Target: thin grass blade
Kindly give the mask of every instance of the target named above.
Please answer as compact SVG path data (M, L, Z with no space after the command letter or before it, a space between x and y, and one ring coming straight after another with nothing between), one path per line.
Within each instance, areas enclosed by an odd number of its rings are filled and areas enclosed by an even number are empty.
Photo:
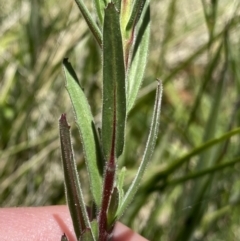
M240 162L240 158L236 158L231 161L228 161L203 170L202 171L194 172L182 177L173 179L171 180L166 180L163 185L161 184L150 187L147 189L148 193L150 192L162 190L163 186L178 185L183 183L184 182L202 177L206 175L213 174L219 171L223 171L225 169L229 167L231 167Z
M208 119L206 124L205 131L203 136L203 140L206 141L210 139L215 137L217 130L217 125L220 113L221 113L221 103L225 94L226 75L228 67L228 56L225 52L225 62L222 67L222 71L219 76L219 80L214 91L210 110L208 115ZM213 183L215 175L211 175L207 176L199 180L195 181L189 193L187 200L187 205L190 205L192 203L200 203L204 196L209 196L211 193L211 187ZM197 219L187 227L182 228L179 232L180 233L176 236L176 240L188 240L192 236L197 224L200 222L206 209L206 205L202 205L196 206L186 215L185 219L194 220L197 216ZM217 161L221 161L223 156L218 160L218 154L221 150L221 146L215 146L214 148L200 154L196 169L198 171L204 170L204 168L208 168L215 165ZM216 64L215 68L219 67ZM215 186L212 187L215 188Z
M240 158L236 158L236 159L216 165L213 166L197 172L191 173L183 177L177 178L179 179L175 179L168 181L167 180L167 185L175 185L183 183L181 182L186 182L186 181L195 179L206 175L213 174L216 172L221 171L228 167L231 167L237 163L240 162Z
M240 132L240 128L236 128L236 129L230 131L226 133L221 136L208 141L199 146L195 148L191 151L183 156L176 160L171 164L163 170L158 174L160 180L160 176L166 176L171 173L182 165L192 157L196 155L198 155L205 151L209 148L213 147L213 146L218 144L230 138L235 135L238 135Z

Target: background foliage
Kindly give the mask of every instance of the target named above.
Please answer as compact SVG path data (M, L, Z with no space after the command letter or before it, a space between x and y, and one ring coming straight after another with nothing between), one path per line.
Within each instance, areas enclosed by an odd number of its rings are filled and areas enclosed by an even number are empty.
M152 0L151 4L152 30L148 64L144 82L136 104L128 117L127 136L127 143L123 157L119 165L127 167L126 186L131 182L141 157L148 132L153 108L156 77L162 78L164 89L159 138L153 160L148 167L144 180L137 195L122 221L146 237L151 240L239 240L240 232L240 181L239 176L240 166L239 135L240 115L239 111L240 99L240 10L238 1L176 0L160 1ZM67 111L72 128L76 158L82 181L86 175L80 142L72 114L71 105L65 89L61 63L64 57L69 57L75 68L91 104L96 121L100 127L101 115L100 103L101 93L101 55L95 42L73 1L12 0L0 3L0 144L0 207L17 206L35 206L65 204L62 168L60 158L58 129L57 125L60 114ZM224 138L231 130L231 138ZM204 148L209 145L213 142L210 148ZM82 183L87 187L89 183Z

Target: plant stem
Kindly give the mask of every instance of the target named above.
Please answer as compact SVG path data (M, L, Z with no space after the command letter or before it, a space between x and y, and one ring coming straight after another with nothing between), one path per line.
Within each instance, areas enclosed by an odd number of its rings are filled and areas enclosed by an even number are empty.
M115 174L116 167L114 158L112 155L110 160L106 165L106 171L104 180L103 193L102 206L99 215L99 241L105 241L108 235L107 230L107 212L110 201L113 188L114 184Z
M104 180L103 189L102 202L101 209L99 215L99 241L106 241L108 236L107 227L107 212L111 198L111 196L114 184L116 169L115 159L116 153L115 154L116 138L116 109L114 109L113 122L112 143L110 157L109 161L106 164ZM116 106L116 93L114 90L114 106Z

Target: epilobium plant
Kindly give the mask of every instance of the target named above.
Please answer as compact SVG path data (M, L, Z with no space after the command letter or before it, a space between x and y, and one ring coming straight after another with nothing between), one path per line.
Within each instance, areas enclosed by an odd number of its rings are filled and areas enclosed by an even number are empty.
M89 12L82 0L75 0L97 42L102 51L103 80L102 101L102 125L100 133L96 129L93 117L87 99L74 71L67 59L62 62L66 79L66 85L73 107L77 124L80 134L90 185L90 189L94 205L87 210L82 193L81 182L78 175L70 138L70 127L67 122L66 114L62 114L59 121L62 157L64 173L66 196L77 240L86 241L102 241L111 240L114 224L124 213L135 195L147 164L151 157L154 149L158 131L162 89L159 80L158 82L151 126L142 160L135 177L126 193L123 190L125 167L117 173L118 159L123 152L125 141L125 129L127 116L134 103L142 81L147 58L150 30L150 13L148 0L117 0L113 1L105 0L94 0L97 17L97 23ZM67 236L63 235L61 240L67 240Z

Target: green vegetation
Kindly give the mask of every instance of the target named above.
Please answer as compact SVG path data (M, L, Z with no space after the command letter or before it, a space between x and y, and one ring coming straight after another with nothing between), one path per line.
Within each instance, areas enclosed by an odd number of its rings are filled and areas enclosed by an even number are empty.
M239 138L240 46L240 9L237 1L189 1L185 0L157 1L152 0L151 5L151 41L144 79L135 104L128 115L128 123L126 127L126 144L123 155L119 158L119 168L126 166L124 189L127 190L135 175L141 160L150 126L156 87L156 78L161 78L164 87L159 134L153 158L148 166L139 190L133 201L122 218L123 222L152 241L165 240L205 240L236 240L239 236L240 195L239 168L240 155L239 150ZM0 95L0 192L1 207L14 206L32 206L65 204L62 168L60 158L59 137L57 125L60 114L66 112L70 123L74 123L71 104L64 87L64 76L61 65L64 58L69 57L88 99L97 126L101 126L101 51L74 2L40 1L12 1L0 4L0 68L1 72ZM73 147L86 203L91 200L89 193L87 175L77 127L72 124ZM95 7L90 4L89 9Z
M103 1L95 1L96 8L99 15L98 22L100 26L96 25L93 15L89 13L83 1L75 0L88 26L99 46L102 53L102 98L101 102L102 110L101 128L97 128L84 90L71 64L66 57L63 62L63 66L66 80L66 87L74 110L76 123L78 127L89 181L92 200L88 206L85 202L81 180L78 175L77 167L71 140L70 126L67 121L66 114L62 114L59 121L59 127L63 168L67 203L69 208L77 240L88 241L104 241L111 240L112 234L116 221L120 219L132 201L138 189L147 165L152 157L158 135L162 93L162 83L158 80L152 120L149 133L141 162L134 178L126 192L123 187L126 167L118 168L120 158L127 143L125 139L125 131L127 123L127 116L134 104L138 91L143 79L143 75L146 65L150 34L150 10L148 1L111 1L107 3ZM87 212L87 205L91 211L91 216ZM61 241L68 239L64 234Z

